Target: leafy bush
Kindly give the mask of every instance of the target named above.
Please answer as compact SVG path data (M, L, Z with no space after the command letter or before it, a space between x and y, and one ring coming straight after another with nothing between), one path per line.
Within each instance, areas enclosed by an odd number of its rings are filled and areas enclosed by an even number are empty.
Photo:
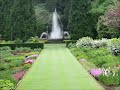
M8 64L0 63L0 71L4 70L4 71L9 69L9 65Z
M15 47L30 47L32 49L39 48L43 49L44 47L44 43L22 43L20 44L0 44L0 47L4 47L7 46L11 47L12 50L15 50Z
M4 58L4 61L8 60L6 61L18 60L23 60L24 58L24 56L20 55L17 55L13 56L9 56Z
M30 37L32 38L28 39L27 43L37 43L35 42L39 43L40 42L40 38L37 36L33 37Z
M7 57L12 56L11 49L10 47L0 47L0 57L3 58Z
M99 80L105 84L106 85L120 85L120 69L118 72L114 72L108 71L102 74L99 78Z
M20 48L16 47L15 50L15 51L20 52L30 52L31 50L31 48L27 47L18 47Z
M114 39L111 39L108 43L108 47L110 50L110 51L112 54L117 56L120 55L120 39L112 38Z
M67 48L69 44L72 43L73 44L77 42L77 40L64 40L65 44L66 42L66 46Z
M4 51L8 50L6 51L11 51L11 48L7 46L3 47L0 47L0 50L2 51L6 50Z
M11 41L0 40L0 44L10 44L11 42L11 44L15 42Z
M14 40L14 43L22 43L23 41L17 38L18 39Z
M42 49L40 48L36 48L32 51L36 51L40 52Z
M2 80L1 78L0 83L0 89L3 90L14 90L14 84L9 81L11 80Z
M9 80L13 83L16 84L16 81L13 79L12 74L13 76L13 71L9 69L10 70L2 71L0 73L0 79L5 79Z
M92 47L95 48L106 47L107 45L108 39L104 39L104 38L101 40L94 40L92 43Z
M22 68L22 70L28 70L31 66L31 64L25 64Z
M75 48L76 46L76 44L74 43L69 43L67 47L70 48Z
M9 65L11 68L16 67L20 67L23 62L23 60L12 60L9 64Z
M92 47L92 45L93 39L89 37L84 37L80 39L79 39L76 44L77 48L84 47Z

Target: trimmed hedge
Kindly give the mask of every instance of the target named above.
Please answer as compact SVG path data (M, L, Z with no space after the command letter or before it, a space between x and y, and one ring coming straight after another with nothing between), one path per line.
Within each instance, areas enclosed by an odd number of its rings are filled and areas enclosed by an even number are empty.
M9 46L13 51L16 47L30 47L32 49L39 48L43 49L44 47L44 43L23 43L21 44L0 44L0 48L1 47Z
M65 40L64 42L66 43L66 47L69 47L67 46L71 43L76 43L78 41L76 40Z

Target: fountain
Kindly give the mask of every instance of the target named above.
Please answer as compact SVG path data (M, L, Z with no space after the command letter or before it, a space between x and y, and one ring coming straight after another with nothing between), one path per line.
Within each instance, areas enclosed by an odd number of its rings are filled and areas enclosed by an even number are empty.
M57 41L65 39L70 39L70 36L68 32L67 31L63 31L63 28L60 17L57 13L56 8L52 15L52 23L49 25L53 26L49 28L51 29L52 27L52 29L49 33L49 29L47 32L43 32L41 35L40 39L45 40L53 41Z

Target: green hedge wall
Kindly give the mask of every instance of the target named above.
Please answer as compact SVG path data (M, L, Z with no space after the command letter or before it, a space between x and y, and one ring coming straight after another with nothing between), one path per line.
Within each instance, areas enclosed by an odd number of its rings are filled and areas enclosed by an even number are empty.
M66 47L69 47L67 46L71 43L76 43L78 41L76 40L65 40L64 42L66 43Z
M20 44L0 44L0 47L8 46L11 47L12 51L13 50L17 47L30 47L32 49L39 48L43 49L44 47L44 43L24 43Z

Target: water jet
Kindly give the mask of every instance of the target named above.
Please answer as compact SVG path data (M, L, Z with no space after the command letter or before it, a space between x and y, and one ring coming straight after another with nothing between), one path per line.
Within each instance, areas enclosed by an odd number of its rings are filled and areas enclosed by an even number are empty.
M60 41L70 39L70 35L68 31L63 31L63 26L59 15L58 14L56 8L52 15L52 18L51 16L49 22L48 27L48 31L42 33L40 37L40 39L44 40L55 41Z

